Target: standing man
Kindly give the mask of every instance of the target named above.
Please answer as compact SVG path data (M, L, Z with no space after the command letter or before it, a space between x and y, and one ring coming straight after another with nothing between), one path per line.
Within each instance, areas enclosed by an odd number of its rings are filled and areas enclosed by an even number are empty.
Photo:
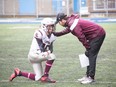
M20 71L20 69L16 68L15 70L14 68L14 73L11 75L9 80L11 81L18 76L22 76L28 78L32 80L44 82L51 83L55 83L56 81L50 79L49 76L49 72L55 59L55 55L51 52L53 52L53 42L54 42L56 38L52 33L55 29L54 22L51 18L44 18L41 23L41 29L35 31L32 42L28 56L28 58L32 64L33 68L35 73L31 73ZM43 74L43 70L42 63L44 61L46 61L46 64L45 69Z
M105 32L103 28L95 23L94 23L90 21L85 20L80 18L79 17L77 14L73 14L70 16L68 16L63 13L59 13L57 16L56 20L56 24L58 23L62 26L67 28L60 32L54 32L54 35L57 36L61 36L67 34L71 32L74 36L76 36L83 45L85 48L86 49L85 54L89 59L89 63L90 63L88 67L87 65L87 69L86 76L85 76L82 78L77 80L79 81L83 84L93 83L92 82L94 81L95 77L96 65L96 61L98 54L99 51L104 40L106 32L105 34Z

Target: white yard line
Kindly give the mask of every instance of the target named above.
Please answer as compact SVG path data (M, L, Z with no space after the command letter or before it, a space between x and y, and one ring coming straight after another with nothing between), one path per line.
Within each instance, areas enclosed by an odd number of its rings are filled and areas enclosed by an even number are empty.
M95 83L108 84L116 84L116 82L105 81L105 82L96 81ZM57 81L57 83L78 83L80 81ZM25 81L11 81L14 83L26 83L24 82L28 83L32 82L32 83L36 81L30 81L32 80L28 81L29 80ZM9 82L9 80L1 80L0 83L5 83Z

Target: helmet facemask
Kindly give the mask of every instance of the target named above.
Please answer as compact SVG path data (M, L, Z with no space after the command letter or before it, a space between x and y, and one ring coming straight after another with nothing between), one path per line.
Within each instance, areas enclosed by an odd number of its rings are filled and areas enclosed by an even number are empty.
M55 25L47 25L46 28L47 31L45 32L50 35L51 35L54 30L55 32Z
M45 32L49 34L50 33L51 33L50 31L52 30L53 33L54 30L55 32L55 26L54 21L50 18L44 18L41 23L41 27Z

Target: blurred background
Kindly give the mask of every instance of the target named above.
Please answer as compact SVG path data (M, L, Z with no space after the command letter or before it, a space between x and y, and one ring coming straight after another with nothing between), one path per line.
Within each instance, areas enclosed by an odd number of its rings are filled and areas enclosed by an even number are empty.
M68 15L73 14L71 13L76 13L80 14L81 17L88 17L92 18L99 17L105 18L104 17L116 18L116 0L0 0L0 18L31 18L48 17L54 17L60 12L64 12Z
M116 0L0 0L0 87L116 87L116 49L113 47L116 47ZM77 83L77 79L81 77L85 73L86 69L87 68L81 69L79 60L78 55L84 53L85 49L84 48L80 42L70 34L64 36L60 38L57 38L54 45L54 52L57 58L53 67L51 70L50 74L52 78L58 81L56 84L44 84L37 81L38 82L31 81L27 79L21 78L16 78L13 82L9 82L8 77L9 79L9 77L13 71L13 69L17 67L25 71L33 72L33 70L27 58L28 53L33 36L34 31L40 27L41 20L45 17L50 17L56 20L56 16L59 12L63 12L67 14L67 15L71 15L73 13L77 13L84 19L90 20L97 23L102 26L105 30L107 34L102 48L100 53L98 57L99 57L97 63L96 83L94 84L86 85L86 86L79 83ZM60 25L58 25L57 23L56 30L59 31L63 29Z

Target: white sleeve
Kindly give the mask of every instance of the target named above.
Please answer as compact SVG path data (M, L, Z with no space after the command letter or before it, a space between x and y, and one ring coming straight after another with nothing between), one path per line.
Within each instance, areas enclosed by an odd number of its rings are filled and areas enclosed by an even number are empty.
M37 30L36 30L34 34L34 37L38 39L42 39L42 33Z
M38 46L38 42L37 41L42 39L42 35L40 31L39 33L39 30L37 30L34 32L34 36L36 43L35 41L37 51L35 52L39 54L40 53L41 53L40 47Z

